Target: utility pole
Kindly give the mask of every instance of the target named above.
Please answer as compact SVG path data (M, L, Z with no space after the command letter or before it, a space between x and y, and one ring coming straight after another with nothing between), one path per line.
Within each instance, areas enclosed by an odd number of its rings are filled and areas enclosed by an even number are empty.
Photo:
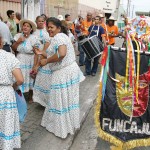
M134 6L133 4L132 13L132 17L133 19L134 11Z
M127 3L127 16L130 16L130 12L131 0L128 0Z
M21 0L21 18L24 18L24 7L25 1L23 0Z
M116 6L117 12L117 21L119 18L119 12L120 4L120 0L118 0L117 7Z

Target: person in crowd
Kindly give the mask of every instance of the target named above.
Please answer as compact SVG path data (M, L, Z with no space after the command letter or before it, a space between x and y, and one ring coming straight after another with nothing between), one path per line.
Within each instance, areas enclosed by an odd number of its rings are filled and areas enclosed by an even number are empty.
M50 46L48 50L49 55L47 59L42 59L41 62L41 66L46 66L44 65L49 64L52 71L52 74L50 80L50 93L47 105L43 116L41 125L47 129L48 131L53 133L57 136L61 138L66 138L69 133L74 134L75 129L76 129L80 128L79 105L79 83L84 80L84 78L83 74L78 66L76 62L75 55L73 48L73 46L67 34L67 30L63 25L62 27L61 21L56 18L51 17L47 21L47 26L50 37L53 37ZM41 54L41 50L36 53Z
M108 37L108 33L107 26L105 22L105 16L102 14L97 15L100 16L100 26L102 26L105 32L106 43L108 44L109 42Z
M72 26L73 22L71 21L67 21L66 23L68 30L68 35L73 45L75 44L75 38L73 34L72 33Z
M77 34L81 34L83 29L83 28L82 24L84 20L83 21L83 17L79 17L78 21L76 21L75 28L75 33Z
M71 16L68 14L66 14L65 17L65 21L71 21Z
M84 36L84 37L88 36L89 33L88 32L89 27L92 25L92 15L89 11L87 14L87 19L82 22L82 33ZM80 42L78 45L79 53L80 51L79 58L79 66L81 66L85 65L85 58L84 53L81 47Z
M43 16L45 21L44 20L44 25L46 28L46 21L48 17L44 14L41 14L42 18Z
M32 100L33 90L33 86L34 80L30 75L31 70L33 69L34 61L34 51L33 53L34 48L38 45L40 45L40 41L39 41L37 36L33 35L33 33L36 29L36 25L33 21L26 19L24 19L20 21L20 26L22 30L22 33L19 33L15 35L14 39L15 41L12 46L13 51L17 53L17 58L20 60L21 64L21 68L24 78L25 81L24 82L20 88L23 93L29 92L29 101L30 103L34 100Z
M109 16L111 17L108 19L107 29L108 31L108 35L109 45L114 45L115 43L115 37L118 37L119 32L118 31L118 27L114 24L116 20L115 20L113 16Z
M8 10L7 13L8 18L7 23L8 26L13 37L17 34L17 27L15 19L15 14L13 10Z
M46 21L48 19L46 15L45 14L41 14L41 15L44 19Z
M71 16L68 14L66 14L65 17L65 21L68 22L69 21L70 23L71 19ZM75 31L75 27L73 22L72 25L70 28L70 30L74 36Z
M74 24L77 24L80 18L82 18L81 15L78 15L74 22Z
M21 13L17 12L15 13L16 19L17 31L18 34L20 32L20 28L19 23L21 19Z
M61 21L64 20L63 16L62 15L58 15L57 18L58 19Z
M33 91L33 101L36 102L37 102L43 106L46 107L46 102L48 98L47 99L49 92L49 86L48 82L45 82L47 78L48 79L49 79L51 74L51 71L48 65L47 65L43 67L38 67L41 65L39 64L41 59L46 57L47 58L46 56L38 55L35 54L34 65L34 72L33 76L35 79L35 81ZM35 32L34 31L34 35L36 35L41 43L40 47L38 49L42 50L44 53L47 50L50 44L50 38L48 32L45 30L44 25L44 18L41 16L37 16L36 20L37 28ZM35 77L36 74L36 79Z
M94 26L95 22L95 17L92 17L92 23Z
M10 47L12 43L13 39L13 38L8 27L4 22L0 21L0 33L3 39L3 49L8 52L11 52L11 48Z
M75 25L75 32L74 36L76 40L75 47L75 49L79 50L78 51L77 56L79 56L80 55L79 48L78 49L80 40L82 40L84 36L82 32L83 28L82 21L83 23L83 18L81 16L77 16L79 17L78 20L76 18Z
M3 41L1 33L0 34L0 80L0 103L1 107L0 114L0 149L5 150L12 150L15 148L21 148L21 140L20 136L21 136L20 130L19 117L18 113L16 100L14 89L16 89L17 87L18 86L22 84L24 80L20 69L20 65L19 61L14 55L3 50ZM13 83L13 81L15 78L15 83Z
M95 18L95 24L89 27L88 32L89 30L89 37L91 37L97 35L101 42L103 41L104 45L105 46L106 46L105 33L104 29L100 26L99 27L100 18L101 17L97 16ZM93 62L93 66L91 67L92 60L89 60L86 56L85 65L85 75L90 75L95 76L96 74L99 62L99 58L101 57L98 56L94 58Z
M36 19L37 28L36 30L33 34L37 36L39 39L39 40L41 43L38 48L41 50L43 50L45 53L50 44L50 39L47 31L45 30L44 25L44 21L45 21L43 17L41 16L37 16ZM36 75L38 71L39 65L40 67L39 61L40 63L40 60L38 56L38 55L35 54L34 63L33 71L32 71L34 75ZM42 60L42 56L40 56L41 58Z

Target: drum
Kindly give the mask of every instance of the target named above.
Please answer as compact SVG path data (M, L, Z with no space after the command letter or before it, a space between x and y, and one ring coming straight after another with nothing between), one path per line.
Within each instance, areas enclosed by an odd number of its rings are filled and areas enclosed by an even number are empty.
M78 41L81 41L87 37L84 35L81 34L83 33L78 33L77 36Z
M84 39L81 41L80 42L82 48L86 55L89 60L93 59L98 56L100 55L103 50L104 49L103 44L97 36L92 36L92 37Z

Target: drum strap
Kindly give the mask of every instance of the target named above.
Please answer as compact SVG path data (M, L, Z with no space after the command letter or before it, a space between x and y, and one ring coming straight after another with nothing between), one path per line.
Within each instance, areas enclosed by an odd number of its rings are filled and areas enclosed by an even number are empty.
M90 36L95 26L93 26L89 36L88 36L90 39ZM97 36L98 37L100 25L99 27L98 25Z

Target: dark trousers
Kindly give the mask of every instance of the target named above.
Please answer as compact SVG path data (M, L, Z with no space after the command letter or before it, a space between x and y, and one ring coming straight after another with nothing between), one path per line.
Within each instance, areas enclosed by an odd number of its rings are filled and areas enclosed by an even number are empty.
M3 49L8 52L11 52L11 49L9 44L5 44L4 46L3 44Z
M92 73L96 73L97 71L98 66L99 62L99 60L100 56L96 57L95 56L94 60L90 60L86 58L88 57L86 57L85 64L85 71L87 75L90 75ZM91 65L93 61L93 66L91 66Z
M84 65L85 63L85 59L84 52L79 42L78 44L78 49L80 53L79 56L79 63L80 65Z

